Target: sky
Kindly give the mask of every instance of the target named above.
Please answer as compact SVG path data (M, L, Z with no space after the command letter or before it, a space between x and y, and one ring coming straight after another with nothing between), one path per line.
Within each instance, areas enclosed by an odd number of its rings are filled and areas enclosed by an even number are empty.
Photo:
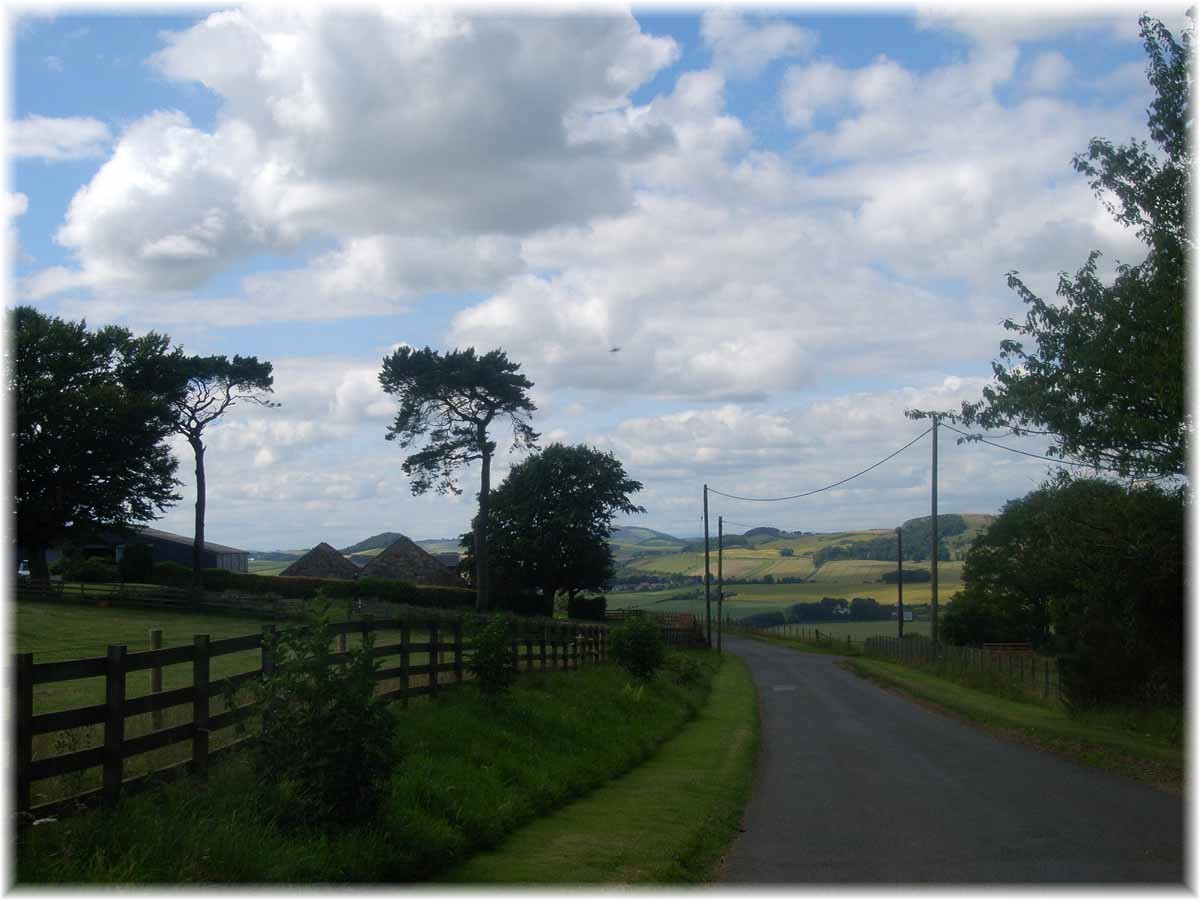
M905 409L956 409L989 384L1007 318L1023 319L1023 303L1005 284L1010 270L1045 297L1096 248L1106 272L1146 255L1135 236L1115 223L1070 162L1095 137L1145 139L1150 88L1136 20L1145 6L931 7L454 8L291 4L244 7L34 9L11 20L7 301L73 320L163 332L188 353L256 356L273 364L275 409L239 404L207 432L207 539L256 550L348 545L385 529L420 539L456 536L470 527L479 468L461 471L462 495L412 495L399 446L383 438L399 405L378 386L383 358L399 347L503 349L531 381L541 442L583 443L613 453L645 488L634 498L647 512L618 520L686 536L702 533L702 485L744 497L784 497L825 487L881 461L926 430ZM930 512L931 449L928 437L846 485L793 501L761 503L710 496L711 521L811 531L890 526ZM939 445L939 512L993 513L1045 480L1048 463L985 445L960 445L944 430ZM195 494L191 448L176 439L181 498L154 526L190 536ZM520 458L500 428L493 484ZM1147 7L1179 34L1186 6ZM1008 447L1044 454L1046 441L1005 439Z

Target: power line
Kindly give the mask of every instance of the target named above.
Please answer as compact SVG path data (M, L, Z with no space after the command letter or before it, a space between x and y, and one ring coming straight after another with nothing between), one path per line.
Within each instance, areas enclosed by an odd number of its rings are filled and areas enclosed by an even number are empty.
M730 499L752 502L774 502L798 499L816 494L831 489L863 475L893 458L914 444L932 431L931 427L894 452L865 469L846 478L818 489L789 496L772 498L756 498L744 497L728 494L709 486L708 491Z
M1090 463L1076 462L1059 458L1054 458L1021 450L991 441L981 436L965 432L950 425L942 423L944 427L975 442L982 443L1017 454L1058 464L1111 472L1120 474L1120 470L1105 466L1094 465Z

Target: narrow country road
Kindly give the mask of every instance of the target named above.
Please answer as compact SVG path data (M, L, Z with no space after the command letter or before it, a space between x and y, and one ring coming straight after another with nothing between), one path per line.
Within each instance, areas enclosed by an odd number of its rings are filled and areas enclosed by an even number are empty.
M1011 883L1184 882L1184 799L996 737L927 709L835 666L837 657L799 653L748 639L728 639L725 646L746 661L756 682L762 719L759 767L742 834L733 843L723 876L727 883Z

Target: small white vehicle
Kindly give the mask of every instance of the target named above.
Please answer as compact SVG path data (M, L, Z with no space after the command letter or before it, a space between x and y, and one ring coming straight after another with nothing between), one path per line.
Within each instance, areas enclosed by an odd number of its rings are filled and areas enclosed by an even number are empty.
M21 560L18 565L17 576L19 578L29 578L31 574L29 566L28 560Z

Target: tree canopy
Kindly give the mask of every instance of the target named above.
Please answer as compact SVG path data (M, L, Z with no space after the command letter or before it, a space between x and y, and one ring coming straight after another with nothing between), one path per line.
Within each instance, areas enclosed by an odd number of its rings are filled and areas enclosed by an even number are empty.
M103 529L121 530L153 518L177 499L176 463L166 442L174 423L173 405L185 390L165 336L151 332L137 339L126 329L112 325L91 333L84 322L69 322L22 305L9 315L15 345L6 379L10 392L15 395L16 461L15 497L18 542L29 548L32 577L47 580L45 551L69 537Z
M641 483L628 477L621 462L614 455L584 445L568 446L557 442L513 467L504 482L494 491L488 529L488 542L499 584L516 591L541 590L547 598L562 593L571 598L583 590L606 590L613 575L613 558L607 542L615 515L645 512L629 498L643 487ZM471 555L471 535L463 535L462 544Z
M1064 686L1074 702L1177 702L1182 697L1184 613L1184 506L1182 490L1166 491L1150 483L1129 488L1104 479L1063 477L1007 504L994 522L975 541L967 555L963 573L964 588L947 607L942 636L954 643L978 644L984 641L1026 640L1048 646L1063 657Z
M240 400L268 407L279 406L265 396L273 391L272 365L268 362L260 362L256 357L196 356L187 357L178 352L173 359L186 383L186 392L174 400L175 421L174 430L186 438L194 453L197 492L193 546L193 583L199 587L202 577L202 554L206 508L206 479L203 436L205 428Z
M1098 137L1072 162L1118 222L1135 230L1149 251L1138 265L1118 264L1114 282L1104 284L1098 273L1099 252L1093 252L1074 276L1061 275L1057 291L1062 303L1048 302L1035 294L1013 270L1007 282L1027 306L1025 321L1003 323L1018 339L1003 340L999 357L993 364L995 384L984 389L980 402L963 404L961 413L947 418L986 428L1005 428L1015 434L1041 434L1054 441L1047 453L1133 477L1159 477L1184 474L1188 426L1184 396L1186 257L1192 246L1187 215L1192 162L1187 139L1191 128L1190 77L1193 25L1187 27L1178 41L1163 24L1144 16L1138 21L1149 60L1148 76L1156 95L1148 111L1149 132L1159 156L1142 140L1119 145ZM931 414L910 410L914 418Z
M481 479L474 551L477 606L481 611L488 607L488 552L483 525L489 521L490 463L497 445L487 435L495 420L508 421L513 433L513 449L534 449L539 436L529 424L528 417L537 409L526 393L533 385L499 349L478 356L473 348L449 351L443 355L426 346L422 351L404 345L384 359L379 381L384 391L400 400L400 409L385 436L406 449L424 439L425 447L405 457L402 467L415 496L433 489L440 493L462 493L456 482L456 470L474 461L481 461Z

